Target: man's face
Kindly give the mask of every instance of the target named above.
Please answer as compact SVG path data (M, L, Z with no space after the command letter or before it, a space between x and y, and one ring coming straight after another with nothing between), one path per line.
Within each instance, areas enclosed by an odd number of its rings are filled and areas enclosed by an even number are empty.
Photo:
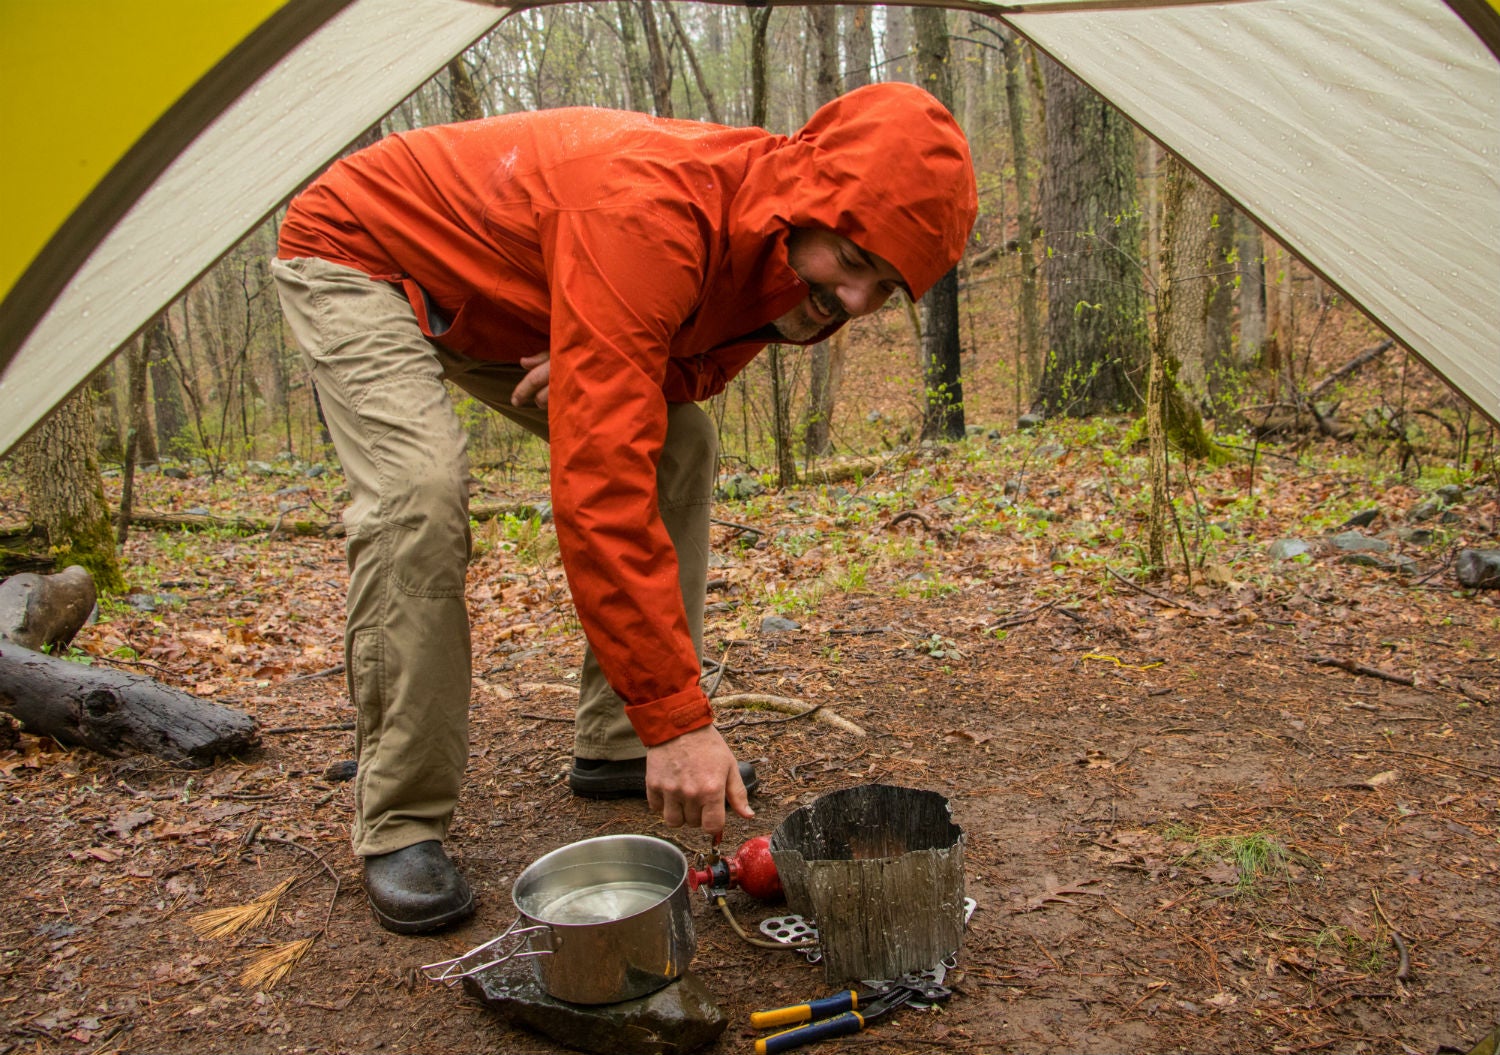
M790 235L788 248L791 267L811 287L804 301L774 322L774 327L787 341L809 341L831 326L851 318L869 314L880 308L892 293L905 287L899 272L883 258L862 249L846 238L831 231L817 228L795 228Z

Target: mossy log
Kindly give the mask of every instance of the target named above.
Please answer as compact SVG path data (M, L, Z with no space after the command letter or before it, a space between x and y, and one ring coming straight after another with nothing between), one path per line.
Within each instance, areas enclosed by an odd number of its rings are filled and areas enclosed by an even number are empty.
M140 675L61 660L11 644L0 645L0 709L18 718L29 735L47 736L63 744L84 747L111 758L144 752L191 768L207 766L217 757L240 754L257 744L257 722L247 714L188 694Z

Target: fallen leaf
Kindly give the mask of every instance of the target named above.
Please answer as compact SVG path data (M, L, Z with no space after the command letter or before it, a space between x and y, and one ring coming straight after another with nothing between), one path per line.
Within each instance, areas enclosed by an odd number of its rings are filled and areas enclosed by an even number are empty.
M1076 904L1072 897L1082 895L1104 896L1103 892L1085 889L1102 881L1094 878L1050 888L1010 909L1011 914L1022 914L1040 910L1051 903Z
M107 827L108 831L122 839L128 838L134 831L141 827L153 823L157 818L151 811L136 811L120 814L112 817Z

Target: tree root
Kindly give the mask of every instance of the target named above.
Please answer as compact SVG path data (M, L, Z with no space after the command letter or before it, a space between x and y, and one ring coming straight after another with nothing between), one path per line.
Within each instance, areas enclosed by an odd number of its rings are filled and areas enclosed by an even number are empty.
M854 736L863 738L869 735L860 726L840 716L821 705L810 706L799 700L764 694L744 693L719 697L713 701L716 707L769 710L788 715L794 718L809 717L822 721Z

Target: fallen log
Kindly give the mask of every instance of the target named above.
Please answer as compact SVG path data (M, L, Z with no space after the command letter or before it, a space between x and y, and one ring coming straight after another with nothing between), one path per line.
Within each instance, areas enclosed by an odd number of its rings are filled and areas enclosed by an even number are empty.
M50 737L60 743L87 748L110 758L143 752L193 769L210 765L216 757L242 753L258 744L256 720L247 714L188 694L140 675L61 660L13 645L0 645L0 709L20 720L27 734Z
M56 652L69 644L92 612L96 602L96 590L90 574L81 566L73 565L54 575L18 574L0 582L0 643L7 641L31 650Z

